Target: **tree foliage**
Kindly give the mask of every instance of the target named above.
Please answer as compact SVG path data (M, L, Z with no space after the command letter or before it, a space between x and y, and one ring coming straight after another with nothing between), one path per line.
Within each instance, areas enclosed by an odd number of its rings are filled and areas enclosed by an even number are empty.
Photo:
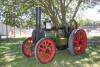
M35 4L41 6L42 6L42 8L45 14L46 12L47 16L48 14L50 18L51 18L52 22L56 24L57 25L68 25L68 22L74 21L73 20L75 17L81 4L83 1L81 0L43 0L45 1L41 0L36 1L34 2L39 4Z
M27 27L28 22L27 21L33 20L31 19L35 17L34 16L33 11L34 13L33 9L34 5L33 7L33 2L31 2L32 0L27 1L27 2L23 0L2 0L0 1L0 5L2 8L0 10L2 10L1 14L2 12L2 16L4 19L4 23L6 23L6 24L11 26L22 27L20 28L25 27L23 28ZM35 21L31 21L31 24L29 25L34 25L32 23Z
M89 19L85 19L83 20L79 20L79 26L89 26L94 23L93 22L93 21Z
M88 5L89 2L90 4L90 0L0 0L0 8L1 16L3 17L6 24L11 26L15 26L24 28L27 27L33 27L35 20L34 22L35 18L35 14L34 9L37 5L38 6L42 7L42 12L50 17L50 18L54 24L58 26L59 25L71 25L73 20L74 20L77 13L79 9L79 7L83 6L82 7L84 8L85 6L85 8L91 6L93 7L95 5L99 2L100 2L99 0L91 0L91 5Z

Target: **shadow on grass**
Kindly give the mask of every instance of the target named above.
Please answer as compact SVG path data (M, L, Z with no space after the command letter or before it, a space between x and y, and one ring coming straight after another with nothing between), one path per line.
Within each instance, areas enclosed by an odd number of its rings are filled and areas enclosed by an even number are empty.
M74 56L69 53L67 49L62 51L57 51L56 55L52 62L45 64L37 64L35 63L33 58L29 58L25 57L22 53L22 48L21 50L22 42L26 39L24 38L20 39L14 39L4 40L0 41L0 67L99 67L100 65L100 56L99 58L100 54L100 46L96 45L88 45L86 51L86 53L80 56Z

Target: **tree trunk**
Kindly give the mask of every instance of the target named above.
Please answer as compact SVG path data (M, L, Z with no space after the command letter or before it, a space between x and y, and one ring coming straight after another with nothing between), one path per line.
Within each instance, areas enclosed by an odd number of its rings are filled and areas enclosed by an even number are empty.
M21 35L21 31L22 29L20 27L20 37Z
M15 25L14 27L14 39L15 37Z
M0 41L1 39L1 34L0 36Z
M6 23L6 37L8 40L8 27Z

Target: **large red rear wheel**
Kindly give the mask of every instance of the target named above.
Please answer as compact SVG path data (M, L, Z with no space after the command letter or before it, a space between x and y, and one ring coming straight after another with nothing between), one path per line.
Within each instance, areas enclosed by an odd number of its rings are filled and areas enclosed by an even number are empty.
M86 46L87 42L87 37L85 31L81 29L76 29L78 30L74 30L70 35L68 45L69 48L68 48L71 53L75 55L80 55L84 53L85 53Z
M40 39L37 43L35 47L35 51L34 52L36 60L42 63L46 63L52 61L53 57L54 58L56 51L55 43L50 39L46 38L42 38L44 39Z
M33 57L34 55L33 51L32 50L32 37L27 38L24 42L23 41L22 48L23 54L28 57Z

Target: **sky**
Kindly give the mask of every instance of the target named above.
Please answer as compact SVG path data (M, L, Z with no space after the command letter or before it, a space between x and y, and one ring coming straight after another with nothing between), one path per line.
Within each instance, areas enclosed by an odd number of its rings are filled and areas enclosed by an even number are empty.
M98 9L100 11L100 4L94 7L95 8L85 10L83 16L84 14L84 18L86 18L90 19L94 21L100 21L100 12L98 12Z

